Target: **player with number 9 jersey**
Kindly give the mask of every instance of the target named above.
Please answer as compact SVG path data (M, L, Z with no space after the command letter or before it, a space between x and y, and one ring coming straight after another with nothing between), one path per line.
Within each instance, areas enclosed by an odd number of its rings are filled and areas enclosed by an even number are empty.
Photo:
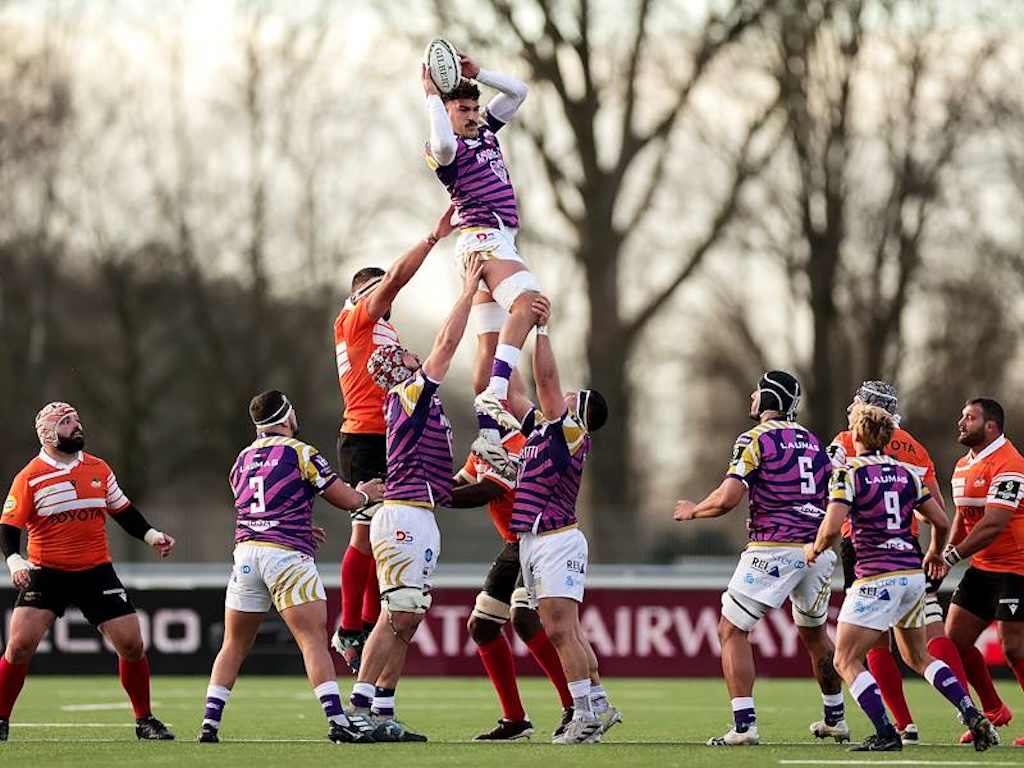
M915 472L889 455L879 451L847 458L847 465L834 470L829 487L829 501L850 506L848 515L856 557L855 573L858 579L879 574L921 568L921 555L912 526L915 509L932 496Z

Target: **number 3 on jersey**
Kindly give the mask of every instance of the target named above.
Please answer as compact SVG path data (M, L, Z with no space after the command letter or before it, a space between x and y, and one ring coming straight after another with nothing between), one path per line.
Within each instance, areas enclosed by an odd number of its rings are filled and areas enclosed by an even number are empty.
M253 492L253 499L250 504L250 513L256 515L264 513L266 508L265 506L264 477L256 475L250 478L248 485Z

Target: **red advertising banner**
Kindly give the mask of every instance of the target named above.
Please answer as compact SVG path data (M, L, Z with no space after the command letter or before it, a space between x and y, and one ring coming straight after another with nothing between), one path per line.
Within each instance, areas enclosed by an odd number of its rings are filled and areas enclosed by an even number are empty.
M641 589L589 588L581 612L581 623L600 661L602 674L610 676L717 677L721 675L718 629L721 590ZM408 674L437 675L478 675L482 668L466 626L478 590L443 588L433 591L433 604L411 644L407 665ZM794 677L809 674L809 660L802 647L788 608L770 611L750 634L759 676ZM520 674L541 674L525 646L506 625ZM842 596L839 592L833 598L831 626L832 632ZM334 599L329 603L333 620L338 609Z

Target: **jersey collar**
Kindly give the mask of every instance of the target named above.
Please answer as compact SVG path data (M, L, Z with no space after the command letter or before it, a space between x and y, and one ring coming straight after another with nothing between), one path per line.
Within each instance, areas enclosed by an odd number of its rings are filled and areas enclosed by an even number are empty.
M974 454L972 450L968 454L968 465L972 465L987 457L1002 447L1006 442L1005 435L1001 435L988 446L980 453Z
M83 455L82 451L77 452L74 459L67 463L62 462L52 457L41 448L39 458L56 469L64 470L71 469L83 461Z

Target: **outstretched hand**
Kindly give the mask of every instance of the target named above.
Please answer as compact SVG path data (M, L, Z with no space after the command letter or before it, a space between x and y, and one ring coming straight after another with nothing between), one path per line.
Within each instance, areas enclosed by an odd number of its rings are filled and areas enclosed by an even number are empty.
M484 262L479 253L472 253L469 257L465 264L463 295L473 295L477 292L483 273Z
M164 533L161 540L155 541L153 545L154 550L162 557L168 557L172 552L176 544L176 540L171 536L165 533Z
M453 202L446 210L438 220L431 234L436 240L440 240L446 237L459 227L460 222L456 214L456 207Z
M441 95L436 85L430 75L428 64L421 63L421 79L425 95L427 96L436 95Z
M694 519L697 506L695 502L688 500L679 500L676 504L673 519L677 521L685 521Z
M479 75L480 67L469 55L457 51L460 63L462 75L467 78L474 79Z

